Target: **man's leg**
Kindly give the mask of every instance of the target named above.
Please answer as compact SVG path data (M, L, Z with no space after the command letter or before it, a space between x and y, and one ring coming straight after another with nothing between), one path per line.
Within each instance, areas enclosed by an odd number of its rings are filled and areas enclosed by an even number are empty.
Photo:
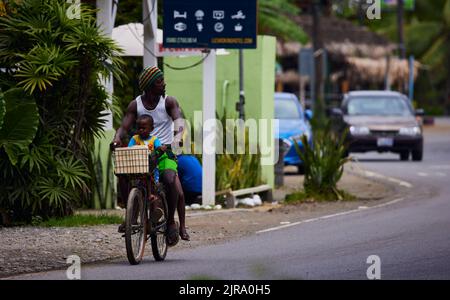
M180 232L179 232L181 239L186 240L190 240L190 237L186 230L185 221L185 200L183 190L178 176L176 176L175 181L175 185L178 195L178 205L177 207L178 215L180 223Z
M127 202L128 201L129 189L128 178L124 176L120 176L118 177L119 191L119 195L117 203L119 207L124 208L126 208Z
M179 179L175 171L169 170L164 170L162 176L162 183L166 186L168 207L169 212L168 221L169 227L173 227L175 223L174 218L175 212L177 208L180 225L179 234L183 240L189 240L190 238L186 230L185 223L185 205L184 196L181 184Z
M168 219L167 221L168 225L169 233L175 229L176 229L176 226L174 218L175 212L178 202L178 194L175 185L176 172L172 170L164 170L160 175L160 181L164 184L168 209ZM175 245L177 241L173 240L170 233L168 238L172 241L168 244L174 243L171 246Z
M119 191L119 195L117 203L119 207L124 208L126 208L128 199L129 191L129 181L127 177L125 176L120 176L118 177ZM118 232L121 233L125 233L125 222L124 220L120 226L119 225Z

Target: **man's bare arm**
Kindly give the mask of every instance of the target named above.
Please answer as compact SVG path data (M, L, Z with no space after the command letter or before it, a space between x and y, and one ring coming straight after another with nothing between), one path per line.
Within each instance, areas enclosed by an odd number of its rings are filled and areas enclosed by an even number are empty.
M182 117L181 110L177 101L174 97L168 96L166 100L166 110L169 115L172 119L174 123L174 140L177 145L181 146L183 145L183 141L182 139L185 126L184 121Z
M174 130L174 134L177 135L183 132L184 130L185 125L182 118L181 110L177 101L174 97L168 96L166 100L166 110L174 122L175 126Z
M113 144L117 144L117 146L123 146L122 143L122 137L126 135L136 121L137 115L137 105L135 100L133 100L129 104L121 125L116 132L115 136L113 140Z

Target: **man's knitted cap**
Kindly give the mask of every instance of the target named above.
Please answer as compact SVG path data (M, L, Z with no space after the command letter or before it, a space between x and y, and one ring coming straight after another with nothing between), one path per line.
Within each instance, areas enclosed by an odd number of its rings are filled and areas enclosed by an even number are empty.
M144 91L150 88L154 81L158 78L163 76L163 72L158 68L155 66L148 66L143 70L139 76L139 87L141 91Z

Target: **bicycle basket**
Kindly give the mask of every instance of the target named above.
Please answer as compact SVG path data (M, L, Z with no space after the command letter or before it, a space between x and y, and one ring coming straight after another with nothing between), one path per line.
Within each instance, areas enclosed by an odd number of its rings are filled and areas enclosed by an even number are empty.
M134 147L122 148L116 148L114 152L114 172L117 176L117 174L141 174L150 173L149 160L149 156L150 152L147 146L132 146Z

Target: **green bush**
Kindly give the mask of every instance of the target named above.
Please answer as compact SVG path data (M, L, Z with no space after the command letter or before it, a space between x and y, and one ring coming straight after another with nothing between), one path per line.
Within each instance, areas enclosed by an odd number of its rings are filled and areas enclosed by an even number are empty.
M253 187L262 184L260 160L262 159L258 149L258 154L229 154L225 153L221 154L216 154L216 175L215 179L216 183L216 191L222 191L228 189L236 190L244 188ZM227 135L234 135L234 149L237 150L237 129L232 130L231 128L226 126L227 114L224 114L220 119L224 132L217 130L217 140L222 139L222 145L226 147L226 139ZM192 140L190 147L192 153L201 149L202 145L198 145ZM245 149L249 149L249 133L246 128L245 135ZM202 154L194 154L200 162L202 162ZM200 132L195 132L192 128L191 137L201 134ZM192 120L189 124L193 124ZM216 118L219 119L219 118L216 114Z
M245 142L244 154L236 154L235 152L238 152L238 127L228 127L226 123L227 117L226 112L221 119L222 126L225 132L217 132L218 139L222 139L223 146L225 147L227 136L234 135L234 155L225 153L216 155L216 190L219 191L230 189L235 190L252 187L262 184L260 162L261 156L258 149L257 154L249 154L250 150L250 144L248 127L240 133L244 136Z
M304 189L306 197L312 197L318 200L322 199L327 200L343 200L345 193L337 188L337 184L341 178L343 173L345 163L350 160L346 156L347 148L345 144L346 133L339 137L331 131L330 123L327 121L327 125L315 130L312 145L308 143L306 136L302 136L301 140L303 145L303 152L295 140L294 144L299 155L304 163L305 174L304 181Z

